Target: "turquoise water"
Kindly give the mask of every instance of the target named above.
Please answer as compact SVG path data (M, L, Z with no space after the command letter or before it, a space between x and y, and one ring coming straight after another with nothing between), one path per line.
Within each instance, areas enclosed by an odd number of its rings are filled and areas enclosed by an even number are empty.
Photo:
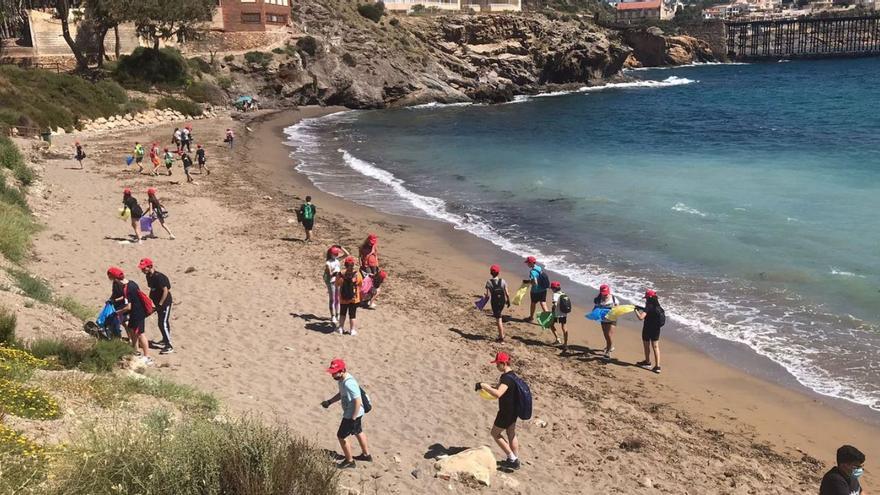
M390 211L445 220L517 254L538 254L551 269L589 287L609 282L619 295L635 300L645 287L657 288L678 330L742 343L783 366L800 382L814 391L880 409L880 165L877 139L880 134L880 59L850 60L707 66L629 72L641 82L533 98L496 106L435 106L388 111L352 112L302 124L288 130L299 166L321 189Z

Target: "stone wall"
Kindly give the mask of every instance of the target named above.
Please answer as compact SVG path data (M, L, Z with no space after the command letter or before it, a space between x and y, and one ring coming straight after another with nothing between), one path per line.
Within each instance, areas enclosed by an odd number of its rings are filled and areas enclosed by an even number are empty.
M286 31L252 32L219 32L213 31L205 33L203 39L191 42L179 47L183 53L190 55L200 53L206 53L210 51L221 52L238 52L254 50L267 51L276 46L283 44L290 36Z
M135 114L128 114L80 121L80 132L102 132L120 129L129 129L143 127L148 127L158 124L170 122L192 121L215 117L228 112L225 108L214 107L206 108L202 116L190 116L168 109L161 110L153 109ZM67 133L60 128L52 133L58 135Z

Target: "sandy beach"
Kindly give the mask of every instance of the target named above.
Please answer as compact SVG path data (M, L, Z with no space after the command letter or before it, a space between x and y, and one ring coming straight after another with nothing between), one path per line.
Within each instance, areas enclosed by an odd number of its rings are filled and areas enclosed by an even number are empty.
M344 474L341 485L365 493L806 493L817 493L819 477L832 465L836 447L851 442L868 455L863 486L869 494L879 472L880 430L869 418L732 368L688 347L664 340L662 376L631 365L642 358L640 336L635 322L623 322L617 331L615 360L607 364L585 346L600 347L602 337L598 325L576 316L570 326L575 352L561 358L548 330L512 320L507 343L495 344L493 319L472 308L494 262L502 264L502 275L513 285L527 273L522 261L481 240L437 222L387 215L320 192L294 170L281 130L298 120L341 110L337 108L304 108L260 117L245 124L229 119L196 120L193 131L206 148L212 173L187 186L179 165L172 177L137 175L122 162L135 141L167 143L173 126L112 135L78 135L89 154L85 171L75 170L69 157L74 136L64 136L53 143L56 154L44 163L45 205L37 210L46 227L37 237L32 269L63 293L98 309L110 292L105 269L116 264L144 286L136 261L148 255L173 283L175 355L159 356L153 372L215 393L234 413L253 414L284 423L322 447L335 451L339 409L323 410L319 404L335 392L335 384L323 370L332 358L342 357L371 396L375 408L364 421L376 461ZM488 363L499 349L511 353L514 367L530 384L535 398L535 416L519 428L524 467L515 473L496 476L491 487L479 489L435 478L432 458L451 449L488 445L501 458L488 433L497 406L473 393L474 381L497 381L497 371ZM378 234L382 266L390 273L376 310L359 310L359 336L333 334L321 274L326 247L335 242L354 252L369 232ZM131 187L143 205L146 187L154 187L171 213L168 224L178 239L150 239L139 245L126 242L131 227L116 217L124 187ZM318 208L314 243L305 244L293 211L308 193ZM231 152L221 142L224 128L237 128L238 142ZM148 320L148 336L158 337L155 318ZM575 300L574 315L585 313L584 301ZM527 308L515 308L514 317L526 316Z

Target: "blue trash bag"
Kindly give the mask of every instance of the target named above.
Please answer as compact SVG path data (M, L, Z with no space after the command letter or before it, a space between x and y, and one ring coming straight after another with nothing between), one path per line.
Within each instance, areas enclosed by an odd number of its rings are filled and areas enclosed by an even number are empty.
M585 317L588 319L596 321L603 321L610 310L610 308L602 308L596 307L591 312L586 314Z
M129 166L134 162L134 157L130 155L127 155L125 158L126 165Z

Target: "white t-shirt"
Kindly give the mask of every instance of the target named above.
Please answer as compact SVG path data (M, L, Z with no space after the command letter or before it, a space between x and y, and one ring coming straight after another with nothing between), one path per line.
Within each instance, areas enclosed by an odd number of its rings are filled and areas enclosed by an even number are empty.
M334 281L335 275L341 272L341 263L339 258L334 258L325 262L327 270L324 277L326 283L331 283Z
M567 316L567 314L562 312L559 306L559 300L563 293L562 291L556 291L558 292L553 292L552 297L553 308L554 316L558 318Z

